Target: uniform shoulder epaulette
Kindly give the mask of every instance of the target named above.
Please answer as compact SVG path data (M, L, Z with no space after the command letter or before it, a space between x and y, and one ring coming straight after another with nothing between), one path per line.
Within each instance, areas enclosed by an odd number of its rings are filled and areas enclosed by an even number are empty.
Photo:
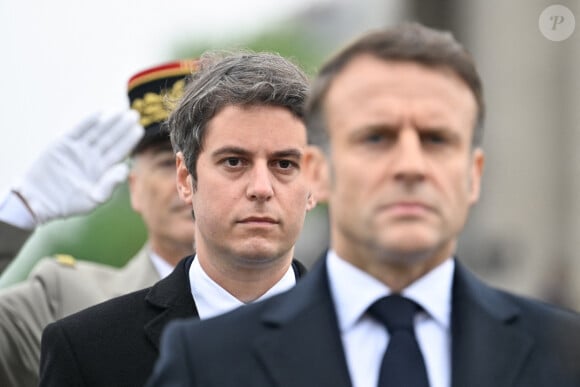
M73 256L66 254L55 254L54 257L57 263L58 263L63 266L74 267L76 264L76 260Z

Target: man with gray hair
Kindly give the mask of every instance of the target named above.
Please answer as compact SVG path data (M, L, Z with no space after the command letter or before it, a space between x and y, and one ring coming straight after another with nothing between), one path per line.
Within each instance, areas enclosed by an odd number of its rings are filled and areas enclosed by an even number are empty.
M303 111L309 88L307 77L296 65L275 54L243 52L222 57L206 55L201 59L200 66L168 121L171 140L176 153L177 187L181 198L191 206L195 222L196 254L183 259L169 276L150 288L111 300L49 325L43 334L41 354L41 386L142 386L151 372L158 353L159 338L164 327L171 320L187 317L209 318L250 302L267 298L290 288L305 271L304 267L293 259L294 245L302 228L306 212L315 205L306 173L313 159L303 120Z

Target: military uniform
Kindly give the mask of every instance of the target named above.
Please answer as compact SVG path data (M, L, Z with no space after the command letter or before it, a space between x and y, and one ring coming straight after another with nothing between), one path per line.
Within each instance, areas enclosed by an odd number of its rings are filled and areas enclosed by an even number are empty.
M126 266L120 269L91 262L80 262L69 256L43 258L35 267L27 280L0 291L0 387L17 386L37 386L39 377L40 346L42 331L48 324L81 310L118 296L152 286L160 277L144 247ZM168 110L165 100L176 100L182 95L186 77L195 69L197 61L185 60L166 64L142 71L129 80L128 91L131 108L139 113L140 121L145 130L144 135L132 149L131 155L135 155L153 146L164 144L170 147L168 133L160 130L162 122L166 121ZM12 260L30 234L0 221L0 269Z
M96 263L76 260L69 255L43 258L34 268L27 280L5 289L0 290L0 387L17 386L36 386L38 382L38 374L40 351L40 343L42 331L46 325L80 310L120 295L151 286L160 279L158 274L149 257L146 246L125 266L118 268ZM23 237L9 246L2 243L2 254L7 257L10 252L8 246L12 249L13 258L27 238ZM8 229L6 223L0 223L0 235L5 235L5 229L12 233L14 228ZM30 233L22 232L26 236Z
M9 265L20 249L32 232L11 225L4 222L0 221L0 274L3 273L4 269Z

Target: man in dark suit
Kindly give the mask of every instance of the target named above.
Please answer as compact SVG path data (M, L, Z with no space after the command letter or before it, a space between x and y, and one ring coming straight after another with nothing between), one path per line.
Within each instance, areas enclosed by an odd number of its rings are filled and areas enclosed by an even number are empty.
M324 64L313 86L306 117L311 141L320 147L319 193L328 197L332 241L326 257L295 288L279 296L206 321L176 322L167 328L150 386L257 387L373 387L377 386L488 387L580 386L580 318L578 314L491 288L480 281L454 258L457 239L471 207L478 200L484 158L480 143L484 109L481 82L469 53L449 34L414 24L405 24L394 28L365 34Z
M40 373L40 386L143 386L151 372L158 352L159 338L164 327L171 320L187 317L208 318L250 302L267 298L290 288L304 272L304 267L293 259L293 251L307 211L315 205L304 169L308 169L313 157L307 142L303 111L309 87L307 77L296 65L275 54L243 52L224 57L206 55L200 60L198 69L168 120L171 140L176 153L177 187L180 196L191 208L195 220L196 254L183 259L169 276L150 288L111 300L49 325L45 330L42 339Z

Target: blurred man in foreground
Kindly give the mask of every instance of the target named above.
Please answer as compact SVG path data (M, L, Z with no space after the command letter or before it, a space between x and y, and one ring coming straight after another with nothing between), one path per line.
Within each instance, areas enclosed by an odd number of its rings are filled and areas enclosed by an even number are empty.
M319 173L327 181L331 242L327 256L297 286L282 295L210 320L177 322L167 327L151 386L246 387L289 386L312 387L445 387L508 386L513 387L580 386L580 315L492 288L477 279L454 257L458 236L463 228L470 209L478 200L484 161L481 136L484 109L481 81L470 55L449 33L437 31L413 23L365 34L325 63L313 84L306 116L310 142L319 146L326 156Z

